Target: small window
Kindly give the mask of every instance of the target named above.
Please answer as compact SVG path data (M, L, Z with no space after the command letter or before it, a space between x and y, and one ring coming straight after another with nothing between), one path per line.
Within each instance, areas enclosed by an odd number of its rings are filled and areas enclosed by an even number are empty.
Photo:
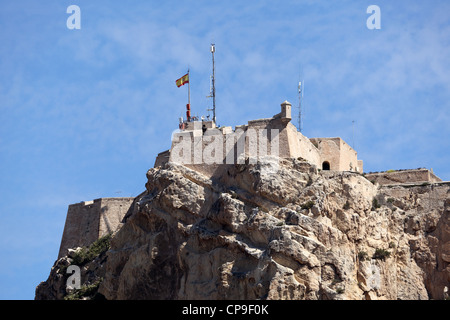
M330 163L328 161L324 161L322 165L322 170L330 170Z

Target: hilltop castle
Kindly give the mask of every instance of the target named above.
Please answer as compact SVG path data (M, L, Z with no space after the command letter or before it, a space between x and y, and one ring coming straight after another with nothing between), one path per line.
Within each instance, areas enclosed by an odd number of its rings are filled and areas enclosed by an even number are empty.
M214 121L194 121L184 122L179 132L173 135L171 149L159 153L155 161L154 167L160 167L169 162L177 162L207 175L209 168L223 164L255 163L266 156L273 156L281 158L300 158L307 161L322 170L341 171L363 174L363 161L358 159L356 151L340 138L307 138L292 125L291 104L286 101L281 104L281 112L269 118L248 121L246 125L236 126L234 131L228 126L217 128ZM117 230L122 224L122 219L134 210L134 203L140 199L141 195L134 198L104 198L70 205L68 211L58 258L66 255L68 249L77 247L86 246L102 236ZM367 174L366 178L381 185L413 183L434 183L442 181L427 169L393 171Z
M261 157L269 155L284 158L302 158L323 170L363 172L363 161L357 159L357 152L339 137L333 138L306 138L291 122L292 118L291 111L292 105L286 101L281 104L281 112L269 118L248 121L247 125L236 126L234 131L228 126L216 128L214 121L197 121L187 122L187 126L173 136L171 149L158 154L155 163L155 167L170 161L187 165L198 164L230 164L243 163L247 157L251 163L258 161Z

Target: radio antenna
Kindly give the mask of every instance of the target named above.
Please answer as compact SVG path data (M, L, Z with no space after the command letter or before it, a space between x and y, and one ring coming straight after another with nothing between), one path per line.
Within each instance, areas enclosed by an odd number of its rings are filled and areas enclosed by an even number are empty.
M211 82L210 95L207 97L213 99L213 104L212 109L207 109L207 111L213 111L213 116L212 120L216 123L216 117L215 98L215 64L214 57L215 49L215 45L216 44L212 43L210 49L211 54L212 52L212 71Z
M302 105L304 86L304 81L299 81L298 86L298 96L299 102L298 106L299 110L298 117L298 127L300 133L302 130Z
M355 132L355 120L352 120L352 145L353 143L352 148L355 149L355 142L354 138Z

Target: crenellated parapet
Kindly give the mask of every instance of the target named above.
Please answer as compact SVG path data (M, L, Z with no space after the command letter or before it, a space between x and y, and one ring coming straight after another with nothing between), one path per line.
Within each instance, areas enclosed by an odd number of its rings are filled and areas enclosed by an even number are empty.
M270 156L282 158L302 158L324 170L363 172L362 161L357 159L357 152L340 138L316 138L310 139L305 136L291 123L292 117L292 106L287 100L281 104L281 111L272 117L248 121L246 125L236 126L234 130L230 126L217 127L213 121L196 121L188 122L184 128L173 134L171 149L159 154L155 162L155 166L159 166L169 161L189 165L234 164L244 163L245 159L251 163L255 163L265 157Z

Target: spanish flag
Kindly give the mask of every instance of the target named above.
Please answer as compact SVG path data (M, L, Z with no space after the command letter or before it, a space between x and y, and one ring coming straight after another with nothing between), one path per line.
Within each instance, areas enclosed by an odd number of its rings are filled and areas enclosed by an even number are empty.
M178 88L179 87L187 83L189 83L189 73L187 73L187 74L176 80L176 84Z

